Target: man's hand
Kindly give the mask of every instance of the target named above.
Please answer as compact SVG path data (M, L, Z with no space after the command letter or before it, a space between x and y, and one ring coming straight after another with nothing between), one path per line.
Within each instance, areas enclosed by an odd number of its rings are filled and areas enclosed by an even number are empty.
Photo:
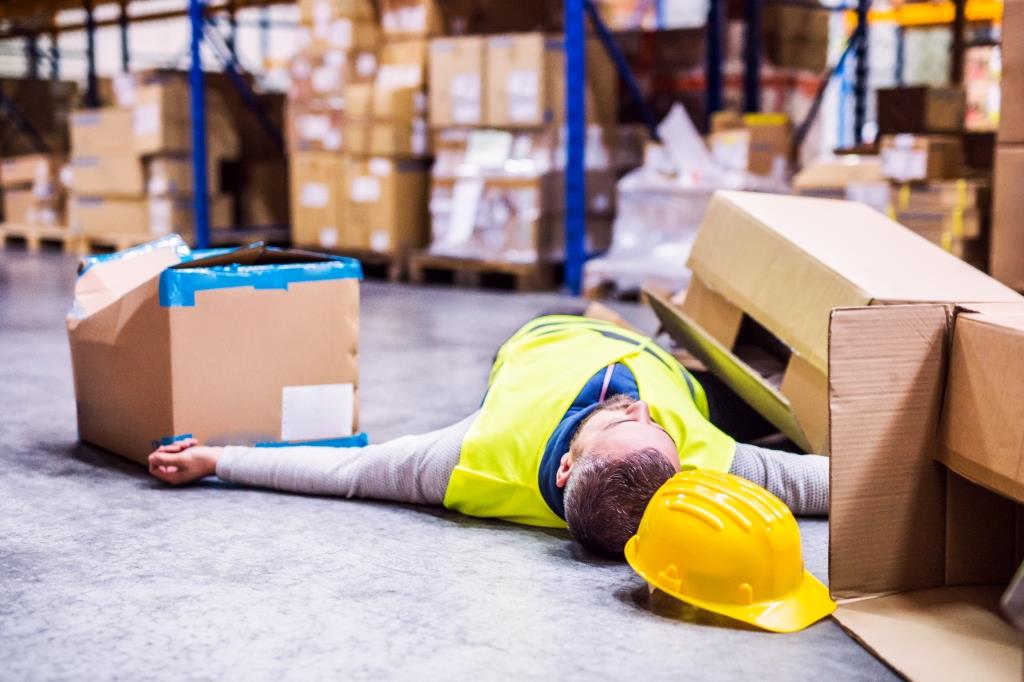
M181 485L193 482L201 478L215 474L220 448L203 446L199 445L198 441L190 438L162 446L148 457L150 474L162 481L174 485Z

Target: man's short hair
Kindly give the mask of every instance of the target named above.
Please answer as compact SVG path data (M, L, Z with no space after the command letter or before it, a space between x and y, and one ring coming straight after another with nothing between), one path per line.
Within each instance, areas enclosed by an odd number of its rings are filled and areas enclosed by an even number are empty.
M647 505L659 487L675 473L671 465L659 451L653 448L642 448L616 458L602 456L597 453L586 453L576 461L565 488L564 505L567 525L573 537L591 553L621 560L626 542L635 534Z

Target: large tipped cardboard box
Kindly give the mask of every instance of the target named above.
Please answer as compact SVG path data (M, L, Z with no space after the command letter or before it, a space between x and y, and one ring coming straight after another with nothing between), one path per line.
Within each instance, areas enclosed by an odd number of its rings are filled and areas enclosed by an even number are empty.
M799 446L809 451L828 451L827 373L829 316L834 308L920 302L959 303L988 302L1024 302L1023 297L916 234L865 205L849 201L739 192L717 192L712 198L687 262L694 275L684 300L678 306L651 291L650 300L667 331Z
M1020 305L952 306L922 304L835 310L830 328L831 485L829 559L830 591L840 604L833 617L863 644L906 678L917 680L1019 680L1024 669L1020 635L999 614L999 599L1024 555L1024 514L1020 444L1024 439L1024 417L1021 413L1024 394L1024 311Z
M189 434L210 444L319 440L351 435L357 422L357 352L360 268L357 261L307 252L273 249L260 246L192 253L177 236L110 256L89 259L76 285L74 304L67 320L73 367L80 439L142 463L155 446Z

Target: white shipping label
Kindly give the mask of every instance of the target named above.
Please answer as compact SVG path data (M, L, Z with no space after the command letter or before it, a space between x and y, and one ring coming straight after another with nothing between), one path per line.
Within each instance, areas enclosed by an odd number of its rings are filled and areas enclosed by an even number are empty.
M337 90L341 87L340 70L325 66L314 69L311 75L310 83L313 90L320 93L329 92Z
M389 251L391 246L391 240L390 233L386 230L377 229L372 232L370 243L372 250L383 252Z
M883 175L890 178L903 181L925 179L927 171L927 154L925 150L917 150L910 148L890 148L882 151L881 162Z
M136 137L140 137L148 135L154 134L159 130L160 118L160 112L158 104L154 103L148 103L135 106L133 114L133 132Z
M370 52L358 53L355 64L355 72L361 77L367 77L371 76L376 72L377 66L377 59L375 54Z
M297 123L302 138L308 140L323 140L328 134L331 128L329 117L323 114L308 114L300 117Z
M327 40L331 46L344 50L348 50L352 46L353 38L353 25L351 20L347 18L343 18L335 21L331 24Z
M317 440L342 437L352 435L352 427L354 407L354 386L350 383L283 387L282 393L281 440L288 441Z
M458 124L476 124L480 122L481 116L481 84L478 74L470 73L466 74L457 74L452 78L450 91L452 107L452 120Z
M429 133L425 123L421 120L413 121L410 143L410 148L413 154L418 156L427 154L429 149Z
M514 136L510 131L483 129L481 130L473 130L469 135L465 157L465 163L484 169L501 169L509 159L512 151Z
M330 188L326 183L307 182L302 185L300 193L300 202L302 206L313 208L326 208L329 202L330 194Z
M393 169L393 164L390 159L381 157L374 157L367 162L368 169L372 175L383 177L385 177L391 174Z
M342 131L337 129L329 130L322 140L322 145L324 149L333 151L341 149L343 138Z
M537 121L541 118L540 103L540 77L538 71L533 69L521 70L512 70L508 75L506 82L507 104L507 113L509 120L516 123Z
M377 177L371 176L358 176L352 179L350 187L350 199L355 202L362 203L372 203L378 201L381 196L381 182Z
M319 235L319 243L322 248L333 248L337 246L338 242L338 230L334 227L325 227L320 230Z
M452 208L448 231L444 236L443 242L447 245L457 245L467 242L471 236L475 227L478 209L483 193L485 179L478 177L460 179L456 181L453 191Z
M172 202L166 199L150 199L149 204L150 230L152 234L160 236L165 235L171 232Z

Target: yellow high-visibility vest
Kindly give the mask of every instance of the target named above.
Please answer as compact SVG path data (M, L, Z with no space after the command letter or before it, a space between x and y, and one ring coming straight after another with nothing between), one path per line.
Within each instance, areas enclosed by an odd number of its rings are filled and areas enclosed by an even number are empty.
M641 399L648 403L652 417L674 439L682 467L729 471L736 443L708 420L707 399L699 383L651 339L610 323L574 316L545 316L529 322L502 346L492 367L485 402L463 441L460 459L448 483L444 506L471 516L502 519L531 526L565 527L565 522L549 508L541 494L537 476L547 442L588 380L602 369L619 362L627 367L635 378Z

